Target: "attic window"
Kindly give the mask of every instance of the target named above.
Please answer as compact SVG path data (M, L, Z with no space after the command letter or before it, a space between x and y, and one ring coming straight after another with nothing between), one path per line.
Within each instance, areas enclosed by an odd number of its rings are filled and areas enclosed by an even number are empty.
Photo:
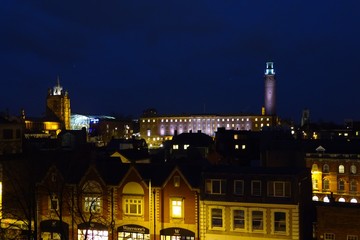
M174 187L180 187L180 176L174 176L174 180L173 178L174 182Z

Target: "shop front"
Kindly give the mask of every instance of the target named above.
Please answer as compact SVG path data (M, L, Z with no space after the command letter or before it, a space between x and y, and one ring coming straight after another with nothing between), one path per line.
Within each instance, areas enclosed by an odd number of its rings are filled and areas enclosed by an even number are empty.
M100 223L92 222L88 223L82 223L78 225L78 240L108 240L108 228L104 225Z
M40 225L41 239L46 240L50 239L53 240L60 240L62 235L65 236L61 239L68 239L69 235L69 226L67 223L57 220L45 220L40 222Z
M160 230L160 240L195 240L195 233L189 230L181 228L168 228Z
M149 229L139 225L131 224L129 225L125 225L118 227L117 231L118 233L118 240L132 239L133 240L150 240L150 234Z

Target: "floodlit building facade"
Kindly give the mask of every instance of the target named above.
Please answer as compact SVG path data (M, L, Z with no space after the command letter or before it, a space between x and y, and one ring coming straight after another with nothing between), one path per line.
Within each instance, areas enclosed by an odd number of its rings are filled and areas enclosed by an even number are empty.
M200 132L204 133L212 137L214 137L218 128L224 128L227 130L235 130L260 131L264 128L277 126L279 124L279 120L276 114L276 89L275 72L273 62L267 62L264 78L265 83L264 90L264 106L260 114L194 114L172 115L165 115L159 116L154 109L141 117L139 122L140 126L140 132L141 138L145 139L149 146L150 147L159 147L165 140L170 140L175 133Z
M261 168L245 169L241 169L231 166L225 170L220 167L216 167L210 172L204 172L203 175L200 205L201 233L200 239L255 239L310 239L312 226L311 219L311 198L310 179L310 172L303 169L296 171L288 169L267 169Z
M341 202L360 203L360 197L359 186L360 178L359 172L360 168L360 154L340 153L326 153L324 148L319 147L318 152L312 153L307 153L305 157L307 167L311 169L312 177L313 200L316 201L330 202L331 201Z

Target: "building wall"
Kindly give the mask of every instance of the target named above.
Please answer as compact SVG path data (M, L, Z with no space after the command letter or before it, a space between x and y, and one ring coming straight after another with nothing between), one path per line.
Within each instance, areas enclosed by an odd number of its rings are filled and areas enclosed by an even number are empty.
M140 134L143 139L145 139L149 146L156 147L160 146L161 143L167 140L171 140L173 135L188 132L197 132L199 131L208 135L214 137L218 128L224 128L227 130L244 130L259 131L265 127L269 127L276 126L278 122L277 118L273 116L251 115L226 115L222 116L218 115L202 115L180 116L175 116L167 115L169 116L143 117L140 120Z
M299 210L298 205L272 204L247 203L245 202L229 202L207 201L201 201L200 209L201 229L201 239L235 239L253 239L299 239ZM286 212L286 232L280 233L274 232L274 223L273 212L275 211ZM223 215L223 228L216 229L211 227L211 208L222 208L224 212ZM252 229L252 224L251 211L256 210L264 211L264 229L260 231ZM234 229L233 223L234 217L231 211L235 209L241 209L245 211L245 229Z
M359 239L360 235L360 223L359 221L360 209L352 204L349 207L349 203L341 204L333 204L320 205L316 207L317 214L316 239L330 239L331 236L334 236L331 239L342 240Z
M308 153L306 156L306 166L311 169L313 188L313 194L314 200L321 201L329 201L332 196L334 201L356 202L359 203L360 199L359 185L360 181L360 155L356 154L338 154ZM325 178L329 183L329 188L324 187L324 182ZM343 184L343 187L340 187L340 180ZM345 172L340 172L342 167ZM326 171L327 165L328 167L329 171Z

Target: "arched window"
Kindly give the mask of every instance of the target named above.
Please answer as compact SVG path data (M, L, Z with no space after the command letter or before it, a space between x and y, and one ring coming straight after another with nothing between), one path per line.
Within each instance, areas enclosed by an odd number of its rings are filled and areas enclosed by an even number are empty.
M327 202L326 203L330 202L330 201L329 197L325 196L323 199L323 202Z
M338 170L339 173L344 173L345 171L344 165L339 165Z
M357 181L354 179L350 181L350 191L352 192L356 192L357 190Z
M329 165L328 164L324 164L323 167L323 173L329 173Z
M338 202L345 202L345 198L341 197L338 199Z
M323 190L326 191L330 189L330 183L329 179L324 178L323 181Z
M312 167L311 171L314 172L314 171L318 171L318 165L317 164L313 164Z
M342 179L341 178L338 182L338 191L345 191L345 181Z
M352 203L357 203L358 202L357 199L353 198L349 201Z
M350 170L351 174L356 174L357 170L356 165L352 164L354 165L351 165Z
M312 199L312 201L319 201L319 200L318 196L313 196Z

